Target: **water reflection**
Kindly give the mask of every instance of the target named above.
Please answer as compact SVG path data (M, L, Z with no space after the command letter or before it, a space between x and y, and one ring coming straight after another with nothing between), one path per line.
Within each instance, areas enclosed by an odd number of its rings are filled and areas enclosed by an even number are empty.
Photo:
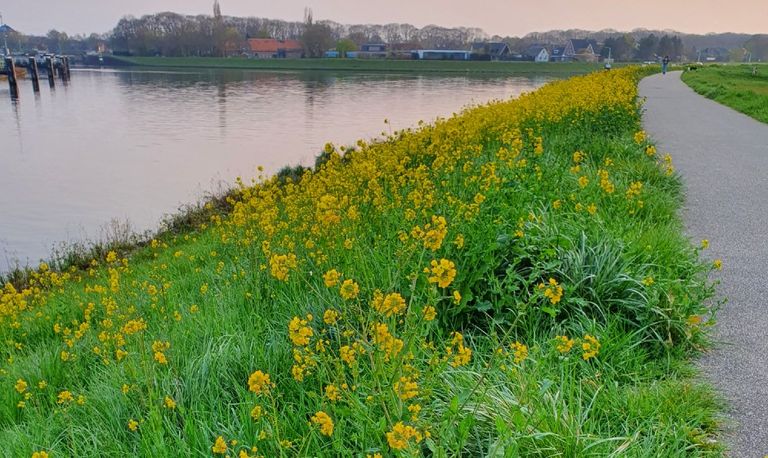
M548 82L548 77L435 76L316 72L260 72L233 70L171 71L73 71L71 85L58 84L55 92L45 87L35 96L28 81L22 81L20 100L10 103L6 88L0 89L0 270L4 269L3 252L32 263L49 254L52 242L96 236L100 226L114 218L130 220L138 231L154 227L162 215L173 211L182 203L193 201L222 182L231 183L235 176L252 177L260 164L270 173L286 165L311 164L326 141L343 144L379 135L383 128L401 129L458 111L464 106L517 95Z

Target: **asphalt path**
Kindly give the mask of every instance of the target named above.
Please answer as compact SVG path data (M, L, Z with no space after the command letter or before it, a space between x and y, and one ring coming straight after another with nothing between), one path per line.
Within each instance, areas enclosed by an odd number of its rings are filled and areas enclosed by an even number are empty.
M703 254L711 259L722 258L723 269L716 277L721 281L717 293L728 300L719 313L714 337L718 342L714 350L704 356L700 363L704 373L728 402L725 439L733 457L765 457L768 453L768 137L768 125L698 95L681 81L679 72L649 76L640 83L640 95L646 98L644 128L656 142L660 154L669 153L685 184L686 202L683 215L688 236L696 243L702 239L710 240L710 248Z

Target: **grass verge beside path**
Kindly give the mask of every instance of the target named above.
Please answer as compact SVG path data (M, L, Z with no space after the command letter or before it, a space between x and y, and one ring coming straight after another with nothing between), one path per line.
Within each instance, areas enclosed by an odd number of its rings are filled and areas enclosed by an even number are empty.
M190 58L162 57L115 57L110 57L118 64L172 68L211 68L265 70L294 70L376 72L407 73L466 73L489 74L583 74L601 69L603 64L577 63L559 63L495 62L455 61L436 61L353 59L261 59L194 57Z
M768 123L768 64L754 64L752 65L736 65L724 66L716 65L708 66L692 71L686 71L682 77L683 81L698 93L750 116L760 121ZM753 68L757 68L757 74L753 75Z
M718 456L714 416L718 409L711 390L696 380L689 358L707 344L712 288L706 277L714 267L702 264L682 231L680 182L668 157L660 158L639 128L638 69L597 73L554 83L514 101L479 106L446 120L343 149L328 144L315 169L295 177L259 178L255 184L243 185L229 198L232 211L214 216L189 233L155 240L126 259L111 251L85 271L52 272L43 264L22 291L7 284L0 295L0 442L5 456L28 456L41 451L57 456L527 456Z

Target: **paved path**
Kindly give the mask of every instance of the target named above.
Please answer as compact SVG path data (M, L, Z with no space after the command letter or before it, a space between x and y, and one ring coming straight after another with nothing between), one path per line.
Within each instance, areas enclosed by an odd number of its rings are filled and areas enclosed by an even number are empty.
M669 152L677 169L683 177L686 189L685 221L688 235L695 241L709 238L711 245L705 256L724 260L718 294L729 298L719 315L715 337L722 343L702 359L701 365L705 373L730 403L728 414L732 421L726 440L734 457L763 457L768 455L768 126L731 109L698 95L680 80L679 72L645 78L640 85L640 95L647 97L644 127L657 142L660 153Z

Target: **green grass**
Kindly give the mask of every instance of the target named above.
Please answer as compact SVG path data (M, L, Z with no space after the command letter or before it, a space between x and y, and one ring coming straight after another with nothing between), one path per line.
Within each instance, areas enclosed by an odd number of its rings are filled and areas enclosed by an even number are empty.
M768 123L768 64L756 64L754 65L736 65L724 66L716 65L708 66L692 71L686 71L683 75L682 80L700 94L750 116L760 121ZM753 75L753 67L757 67L757 75Z
M174 68L213 68L292 71L310 70L371 72L414 73L467 73L490 74L582 74L602 69L602 64L578 63L547 63L517 62L476 62L391 60L363 59L261 59L193 57L189 58L163 57L121 57L115 56L111 58L126 65Z
M340 150L329 144L313 170L260 181L229 194L227 209L182 234L170 233L132 252L129 259L107 254L87 269L52 273L44 267L26 278L27 291L6 286L0 297L0 455L16 457L47 449L54 456L210 456L217 437L226 438L231 456L256 445L263 456L550 456L721 456L715 418L720 406L711 389L698 381L689 359L707 345L712 286L706 277L712 270L683 234L680 218L681 184L670 163L656 156L639 129L635 70L597 73L549 85L518 100L474 108L452 118ZM431 261L451 260L457 273L444 288L430 280ZM335 268L360 287L357 297L346 297L322 275ZM422 435L397 451L386 435L401 421ZM402 298L405 308L388 317L376 291ZM249 377L259 371L270 374L269 393L249 391ZM334 419L334 433L326 437L311 418L320 410ZM304 318L309 344L300 342L288 323ZM353 363L341 361L342 345L357 344ZM589 336L599 339L599 352L585 358ZM559 350L557 335L573 339L573 348ZM329 384L342 392L339 401L327 397ZM328 309L341 313L340 321L324 320ZM427 306L436 308L436 320L426 319ZM175 400L176 409L164 407L165 396ZM257 419L250 417L255 405L265 413ZM416 382L412 398L402 387ZM136 432L128 428L131 419L139 421Z

